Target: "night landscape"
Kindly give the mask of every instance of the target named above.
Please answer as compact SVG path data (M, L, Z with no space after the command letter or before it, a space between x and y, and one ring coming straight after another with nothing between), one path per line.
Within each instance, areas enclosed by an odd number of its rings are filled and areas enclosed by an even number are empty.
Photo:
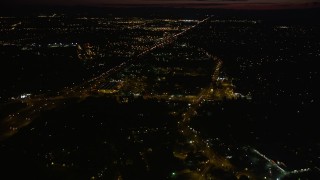
M0 3L0 167L0 179L10 180L23 179L45 180L102 179L141 179L256 180L320 180L320 141L318 121L319 100L320 20L320 1L298 0L202 0L168 0L164 1L142 0L93 0L64 1L56 0L5 0Z

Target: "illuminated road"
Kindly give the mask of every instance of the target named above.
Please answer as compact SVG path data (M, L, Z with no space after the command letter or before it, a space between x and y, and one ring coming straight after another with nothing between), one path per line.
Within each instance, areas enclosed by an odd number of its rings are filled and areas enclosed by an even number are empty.
M216 65L213 73L212 78L213 82L212 83L212 87L210 86L201 90L201 91L194 99L191 103L188 104L188 109L183 115L182 120L178 122L178 127L180 132L190 143L198 152L202 152L203 155L208 158L209 162L206 163L204 167L202 167L200 174L201 176L205 177L208 172L213 166L222 168L226 170L230 171L234 169L230 162L224 157L219 155L211 148L207 142L200 137L198 132L190 127L189 125L192 118L197 115L197 111L201 106L203 101L212 96L214 89L215 81L217 80L220 73L222 62L220 59L213 58ZM211 57L213 56L208 56Z

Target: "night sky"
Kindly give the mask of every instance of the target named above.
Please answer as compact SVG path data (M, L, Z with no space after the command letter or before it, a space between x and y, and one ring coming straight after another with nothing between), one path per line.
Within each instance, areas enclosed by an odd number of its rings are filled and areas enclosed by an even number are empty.
M25 4L34 4L65 5L82 5L101 6L105 5L109 6L116 5L153 5L166 6L189 7L210 8L245 9L274 9L301 8L305 8L320 7L320 0L0 0L5 3L18 5Z

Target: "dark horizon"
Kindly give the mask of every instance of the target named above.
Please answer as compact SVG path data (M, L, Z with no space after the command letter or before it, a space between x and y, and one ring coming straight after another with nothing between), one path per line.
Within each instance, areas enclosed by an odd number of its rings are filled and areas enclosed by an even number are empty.
M118 8L124 7L128 8L141 7L155 7L178 8L188 8L211 9L220 9L243 10L275 10L298 9L305 9L320 8L320 2L317 0L313 1L305 0L285 1L287 0L275 1L270 1L266 2L258 0L218 0L214 1L208 0L199 0L195 1L179 0L167 0L163 2L159 1L126 0L121 2L115 1L104 2L101 0L89 1L85 0L77 1L68 1L68 2L48 0L46 1L31 1L13 0L11 1L5 0L1 2L2 7L8 7L12 8L16 7L35 6L45 6L50 7L54 6L69 7L75 6L92 7L113 7Z

